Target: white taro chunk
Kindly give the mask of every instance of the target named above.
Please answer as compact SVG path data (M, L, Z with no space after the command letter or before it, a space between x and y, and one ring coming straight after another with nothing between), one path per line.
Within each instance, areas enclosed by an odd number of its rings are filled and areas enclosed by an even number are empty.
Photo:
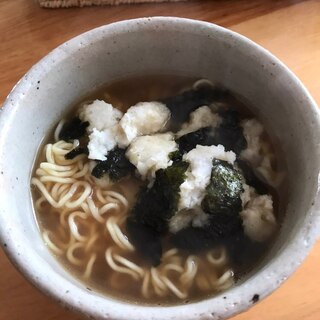
M271 160L274 156L270 154L270 155L264 157L259 166L255 169L258 174L270 185L276 188L280 185L284 177L284 172L278 172L272 169Z
M276 187L280 185L283 179L284 174L280 172L276 172L272 167L271 163L274 156L270 144L262 139L262 135L264 131L263 127L260 122L255 119L249 119L241 121L241 125L243 128L243 133L245 138L247 142L247 148L242 151L240 155L241 158L251 164L255 169L256 173L267 182L270 186Z
M245 234L253 240L259 242L263 242L269 239L273 235L277 228L277 223L274 214L273 203L271 195L260 195L256 194L255 189L244 184L244 191L241 197L243 209L240 213L243 221L243 225Z
M164 128L167 123L169 119L171 114L169 109L162 103L158 102L140 102L134 106L130 107L124 115L119 123L117 140L119 146L124 148L128 146L136 137L144 135L148 135L159 132Z
M106 156L109 151L113 149L116 145L115 136L115 132L111 129L106 129L102 131L99 131L94 128L92 132L89 136L89 141L88 146L89 154L88 158L90 159L97 160L106 160Z
M251 119L247 120L244 120L240 123L243 129L243 133L245 138L247 142L247 148L242 151L241 153L241 157L242 159L247 161L253 165L258 165L261 161L261 156L260 152L261 146L261 136L263 132L263 127L260 122L255 119Z
M246 204L250 201L252 194L253 196L255 192L254 188L251 187L245 183L243 183L242 188L243 186L243 191L240 196L242 204L242 208L244 208Z
M117 125L119 121L122 116L122 112L115 108L111 105L101 100L96 100L92 103L84 106L79 115L79 118L83 121L88 121L89 125L87 129L88 133L90 133L89 138L88 148L89 152L89 159L100 160L106 160L106 156L108 152L113 149L116 145Z
M178 212L170 219L169 224L169 229L171 233L175 233L185 228L190 225L194 227L202 227L206 225L209 221L209 215L202 211L203 210L199 207L191 209L184 209Z
M221 124L222 120L220 116L217 114L213 113L209 107L207 106L202 106L197 109L190 114L189 122L183 124L180 131L177 132L177 137L180 137L191 132L193 132L202 128L210 126L213 128L217 127Z
M87 129L90 134L94 128L97 130L102 131L106 129L110 128L116 125L124 114L121 111L115 108L111 105L102 100L95 100L90 104L84 105L80 112L79 117L83 122L88 121L89 125Z
M233 165L236 158L235 152L230 151L226 153L223 145L213 146L205 146L197 145L196 147L183 156L183 160L189 162L189 167L186 173L186 180L180 185L180 197L178 207L179 210L185 209L189 209L202 206L200 205L206 193L206 188L210 181L212 166L212 159L218 159L226 161Z
M178 149L178 145L174 140L174 135L170 133L161 134L149 135L138 137L131 143L126 153L126 155L130 162L136 167L138 172L143 180L147 179L151 179L155 177L155 172L160 169L164 169L173 164L169 157L170 153L175 151Z

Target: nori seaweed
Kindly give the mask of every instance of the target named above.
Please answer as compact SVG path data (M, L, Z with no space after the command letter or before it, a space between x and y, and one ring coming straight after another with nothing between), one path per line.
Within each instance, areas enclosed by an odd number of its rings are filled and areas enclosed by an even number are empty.
M206 213L211 214L224 214L228 213L238 215L241 209L242 204L240 196L243 191L243 178L240 172L236 169L230 164L228 162L216 159L213 159L212 164L212 168L211 173L210 182L206 188L206 195L203 200L202 204L202 208Z
M176 233L171 235L170 240L175 247L194 253L198 253L214 248L215 246L223 244L227 239L236 235L243 232L242 221L240 215L226 214L214 214L210 216L208 223L201 227L197 227L189 226L181 230Z
M65 159L68 160L74 159L75 157L81 154L85 154L88 155L89 153L89 151L87 147L77 146L79 147L77 147L73 149L64 156Z
M93 169L91 174L97 178L101 178L104 174L108 174L112 181L117 181L121 178L126 176L135 171L135 167L128 160L125 155L127 149L122 149L117 147L110 151L107 155L107 159L103 161L98 162L98 163Z
M215 101L221 101L225 96L229 94L226 90L209 86L202 86L198 88L185 91L178 95L171 97L166 98L160 101L164 103L171 112L171 130L177 129L183 122L187 121L191 112L195 110L199 107L210 104Z
M188 163L180 161L175 163L166 169L161 169L157 171L153 186L149 188L147 187L142 188L138 195L136 203L131 211L127 220L127 228L129 240L132 242L140 253L155 265L159 264L162 251L161 247L160 238L168 232L168 224L170 219L176 212L180 195L178 190L185 179L185 173L188 167ZM143 241L150 241L147 250ZM151 251L154 247L154 252Z
M176 141L179 145L179 151L183 154L190 151L198 145L208 146L213 145L218 145L220 144L224 146L226 151L232 151L239 155L241 151L247 147L247 142L243 134L243 129L239 123L239 116L237 112L233 110L227 110L219 112L219 116L222 118L222 122L219 126L215 128L208 126L189 133L180 137Z
M63 140L68 142L73 140L78 139L85 135L86 131L86 129L89 125L89 122L82 122L78 117L74 117L74 118L64 124L59 134L59 139Z
M215 144L214 131L215 130L211 127L205 127L200 129L193 132L191 132L182 136L176 140L179 146L179 150L181 154L187 153L188 152L193 149L198 145L209 146Z
M145 259L151 263L151 265L155 267L159 265L161 261L162 252L161 235L153 230L153 229L142 223L136 220L134 217L130 216L126 222L126 229L128 233L130 240L134 246L141 254Z
M151 228L161 234L165 234L168 230L168 220L175 214L180 196L179 191L180 186L185 179L185 172L189 165L185 162L177 162L165 169L161 169L156 172L156 177L153 185L151 188L145 187L139 192L137 201L131 212L131 215L135 216L136 220Z
M226 151L232 151L239 155L241 151L247 147L247 142L243 134L243 129L239 123L240 121L238 112L234 110L226 110L218 113L221 118L222 118L222 122L219 127L215 128L214 140L213 144L217 145L220 144L224 146Z

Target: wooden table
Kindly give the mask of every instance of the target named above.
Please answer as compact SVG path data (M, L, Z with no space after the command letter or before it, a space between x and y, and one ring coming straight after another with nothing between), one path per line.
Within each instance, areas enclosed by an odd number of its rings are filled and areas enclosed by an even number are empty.
M0 104L17 81L32 65L58 45L74 36L97 26L124 19L160 15L165 16L170 15L210 21L241 33L268 49L282 60L299 76L316 100L320 104L320 0L301 1L297 0L269 1L260 0L254 1L239 0L231 1L197 1L185 3L126 5L115 7L52 10L39 8L34 0L0 0ZM280 289L246 313L237 316L232 320L320 320L320 243L318 243L302 266ZM64 310L31 286L12 266L0 249L0 320L51 320L60 319L73 320L81 318Z

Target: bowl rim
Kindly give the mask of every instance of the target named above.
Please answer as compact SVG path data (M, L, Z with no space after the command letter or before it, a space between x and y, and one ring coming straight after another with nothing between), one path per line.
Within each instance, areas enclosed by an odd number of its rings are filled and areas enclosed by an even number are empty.
M47 274L40 271L42 267L37 255L32 248L24 248L24 256L17 254L16 247L9 245L22 230L16 230L10 234L5 233L3 221L11 218L0 216L0 243L10 260L27 279L40 290L65 306L93 318L127 320L129 316L133 320L153 319L157 320L182 318L186 320L201 319L224 319L241 312L252 306L254 302L253 297L258 290L261 299L273 292L278 287L295 271L305 258L317 239L320 227L320 208L319 187L316 194L314 206L306 213L304 221L292 240L286 247L285 252L276 257L270 264L248 279L242 284L225 293L192 304L163 307L130 304L113 298L98 296L93 297L92 293L81 290L77 286L72 287L72 295L65 294L65 285L70 283L56 274L51 274L57 281L54 287L46 282ZM0 113L0 124L4 124L7 119L13 111L12 102L19 103L20 93L30 90L30 79L36 79L39 70L51 69L53 60L58 63L75 52L78 48L79 41L83 46L87 46L92 42L96 41L108 33L119 34L139 25L139 28L151 27L157 24L164 24L170 28L184 27L188 30L199 28L210 33L218 32L227 37L232 37L235 43L244 44L268 61L277 64L279 71L292 81L291 85L297 88L315 116L315 124L320 128L320 114L315 102L305 87L289 68L267 50L245 37L235 32L208 22L176 17L152 17L119 21L90 30L67 41L49 53L36 64L21 78L8 96ZM286 257L287 268L282 272L274 273L271 280L266 281L268 275L271 271L282 267L284 253ZM29 257L32 264L27 266L24 262L25 255ZM3 127L0 125L0 136ZM320 146L314 146L319 150ZM4 179L1 175L0 179Z

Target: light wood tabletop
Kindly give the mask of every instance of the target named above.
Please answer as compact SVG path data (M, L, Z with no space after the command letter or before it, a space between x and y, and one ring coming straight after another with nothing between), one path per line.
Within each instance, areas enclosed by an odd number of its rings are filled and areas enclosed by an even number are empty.
M271 51L292 69L303 82L320 105L320 0L301 1L297 0L270 1L260 0L250 1L242 0L192 1L177 3L126 5L116 7L63 9L53 10L39 8L35 0L0 0L0 104L2 104L6 96L17 81L32 65L58 45L74 36L95 27L124 19L148 16L177 16L209 21L234 30L250 38ZM245 313L237 316L232 320L320 320L320 243L318 243L300 268L280 289ZM34 320L81 319L79 316L66 311L41 293L26 281L14 268L0 249L0 320Z

